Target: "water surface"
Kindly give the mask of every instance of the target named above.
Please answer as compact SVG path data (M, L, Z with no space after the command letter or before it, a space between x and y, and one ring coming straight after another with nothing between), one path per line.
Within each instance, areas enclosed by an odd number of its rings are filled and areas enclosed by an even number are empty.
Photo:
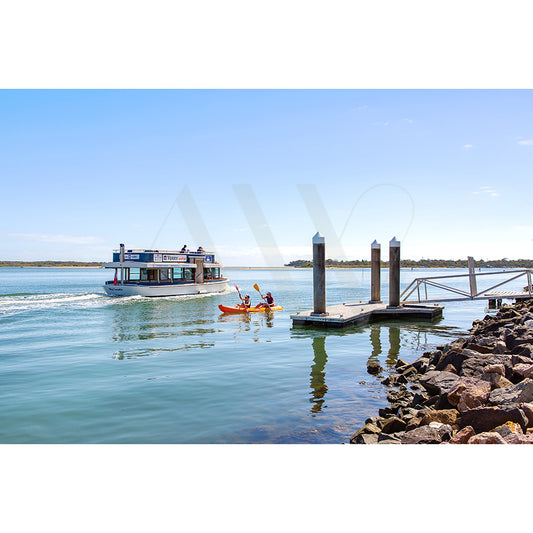
M219 296L148 298L136 297L112 298L105 295L101 286L110 274L100 269L50 268L0 268L0 443L346 443L368 416L376 415L379 408L385 406L387 389L380 383L399 356L408 362L438 345L464 334L474 320L486 314L486 302L447 303L443 319L432 323L418 322L407 324L393 322L329 331L292 327L289 314L312 307L311 270L226 270L226 274L257 302L259 297L252 284L258 283L264 294L269 289L285 310L272 315L226 316L219 313L218 304L233 305L237 300L233 289ZM370 292L369 269L327 271L327 299L330 304L368 300ZM402 287L417 276L449 273L453 270L402 270ZM369 359L378 360L386 370L380 378L369 375L365 369ZM387 297L386 270L382 271L383 295ZM467 271L453 268L454 273Z

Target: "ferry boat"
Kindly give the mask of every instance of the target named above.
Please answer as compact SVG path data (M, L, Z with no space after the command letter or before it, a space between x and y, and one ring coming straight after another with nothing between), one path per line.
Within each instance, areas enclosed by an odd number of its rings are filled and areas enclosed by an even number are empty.
M222 276L220 264L215 261L215 254L201 251L197 252L162 250L145 250L135 249L125 250L125 245L120 243L120 250L113 250L113 262L103 263L101 267L115 270L114 279L106 282L103 288L109 296L126 296L139 295L148 297L205 294L219 293L225 290L230 280Z

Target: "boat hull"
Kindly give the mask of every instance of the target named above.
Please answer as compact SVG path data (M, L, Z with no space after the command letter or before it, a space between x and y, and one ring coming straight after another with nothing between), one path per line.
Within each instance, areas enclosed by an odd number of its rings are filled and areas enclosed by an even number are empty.
M182 296L204 294L215 294L223 292L227 289L229 280L224 280L198 284L197 283L177 284L141 285L143 284L116 284L118 285L108 284L104 285L103 287L107 295L112 296L136 296L136 295L148 297Z
M264 312L273 311L283 310L283 307L275 305L270 308L266 307L257 308L255 307L251 307L246 310L241 308L225 306L221 304L217 307L224 313L233 314L243 314L252 313Z

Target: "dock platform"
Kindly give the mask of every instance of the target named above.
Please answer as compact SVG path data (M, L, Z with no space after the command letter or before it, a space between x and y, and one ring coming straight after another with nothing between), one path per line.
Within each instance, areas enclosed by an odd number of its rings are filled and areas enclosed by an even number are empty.
M381 320L406 320L417 319L432 320L436 318L440 318L444 307L439 305L416 305L408 304L397 307L390 307L385 303L346 303L330 306L326 308L326 313L321 315L313 314L313 311L305 311L290 315L293 325L307 325L318 326L328 328L337 328L355 325L362 325Z

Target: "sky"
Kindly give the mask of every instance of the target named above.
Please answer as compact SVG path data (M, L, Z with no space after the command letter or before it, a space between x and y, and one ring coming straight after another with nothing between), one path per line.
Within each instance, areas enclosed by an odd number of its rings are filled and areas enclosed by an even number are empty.
M3 182L0 241L0 260L59 260L106 261L122 241L127 247L171 249L209 245L219 254L219 259L228 266L275 266L295 259L311 257L311 239L317 230L325 235L327 256L340 259L369 258L371 241L378 239L386 258L388 243L395 236L401 241L403 258L533 258L533 225L529 208L533 185L533 90L393 90L246 89L106 90L10 90L0 90L0 170Z

